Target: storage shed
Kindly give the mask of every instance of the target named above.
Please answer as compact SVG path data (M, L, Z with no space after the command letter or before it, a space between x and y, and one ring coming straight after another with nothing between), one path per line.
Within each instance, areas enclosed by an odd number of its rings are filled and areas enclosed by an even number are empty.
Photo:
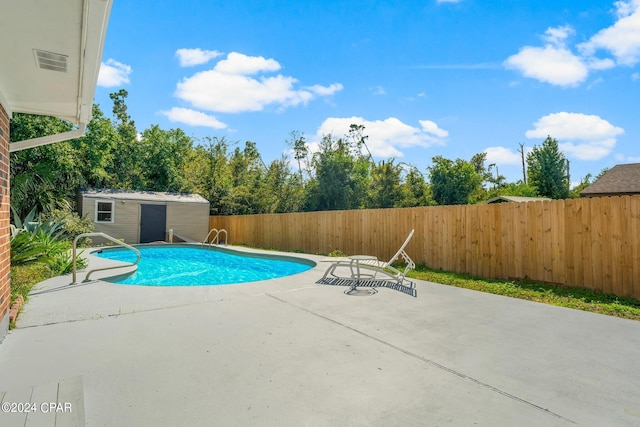
M94 222L94 231L103 232L115 238L122 239L127 243L146 243L165 240L169 229L173 230L174 236L187 240L200 241L204 239L208 232L209 220L209 202L198 194L132 191L107 189L81 189L79 192L78 209L81 216L86 216Z
M550 198L538 197L533 197L511 196L499 196L488 200L482 203L488 204L492 204L510 202L521 203L525 202L540 201L546 201L551 200Z

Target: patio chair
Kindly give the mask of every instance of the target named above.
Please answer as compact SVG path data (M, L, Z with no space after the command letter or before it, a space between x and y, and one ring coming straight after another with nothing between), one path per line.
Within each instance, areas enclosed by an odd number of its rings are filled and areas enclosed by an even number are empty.
M415 233L412 229L408 236L400 248L390 260L386 262L379 260L373 256L367 256L357 255L349 257L337 258L327 258L322 261L333 262L327 269L321 280L326 279L328 275L341 279L348 279L359 283L363 278L372 281L391 281L401 286L405 280L406 275L409 271L415 268L415 264L406 252L405 249ZM349 277L341 276L335 272L338 267L348 267L351 273ZM406 263L405 268L401 271L392 266L394 262L401 259Z

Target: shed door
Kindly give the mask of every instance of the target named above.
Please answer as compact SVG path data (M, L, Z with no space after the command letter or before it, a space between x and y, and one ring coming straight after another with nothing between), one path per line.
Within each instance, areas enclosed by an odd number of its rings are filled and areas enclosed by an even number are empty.
M155 241L165 241L166 225L166 205L149 205L141 204L140 243L147 243Z

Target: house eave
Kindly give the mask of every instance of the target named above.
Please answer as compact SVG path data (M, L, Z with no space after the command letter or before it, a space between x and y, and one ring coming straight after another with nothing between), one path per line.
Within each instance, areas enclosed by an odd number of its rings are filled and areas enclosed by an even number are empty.
M3 6L3 12L0 18L0 56L3 60L3 65L0 69L0 102L10 117L15 113L25 113L52 116L71 122L83 130L91 118L92 106L100 68L112 0L70 0L63 2L43 2L36 0L22 0L18 2L10 2ZM39 52L50 52L64 59L64 66L57 70L46 69L37 58ZM30 144L22 144L26 149ZM61 140L60 136L51 139Z

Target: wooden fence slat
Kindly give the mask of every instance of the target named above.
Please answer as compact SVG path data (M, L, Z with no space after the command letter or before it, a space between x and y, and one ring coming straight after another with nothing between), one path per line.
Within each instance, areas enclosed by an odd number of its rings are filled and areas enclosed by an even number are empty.
M633 294L633 240L639 238L640 236L631 234L629 233L631 228L631 204L629 196L621 197L621 211L620 216L622 235L622 243L621 247L622 255L622 275L623 295L632 296Z
M554 255L553 246L553 240L552 215L551 203L545 202L540 203L542 210L542 240L539 247L541 255L543 268L543 281L548 282L553 282L553 259Z
M630 222L628 230L628 235L632 246L631 250L632 256L630 273L632 277L633 283L631 295L633 295L636 299L640 299L640 244L638 244L640 233L640 196L636 196L629 198L631 208L630 206L629 218Z

